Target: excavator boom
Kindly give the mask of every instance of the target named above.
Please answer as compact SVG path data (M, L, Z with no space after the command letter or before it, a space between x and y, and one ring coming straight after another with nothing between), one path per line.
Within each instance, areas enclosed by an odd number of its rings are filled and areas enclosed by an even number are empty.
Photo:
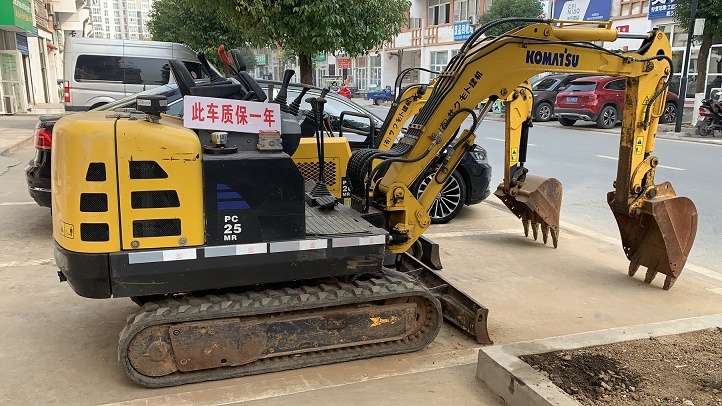
M533 100L527 78L547 71L627 76L617 174L608 201L619 226L625 253L630 261L630 276L641 265L648 268L647 283L659 271L668 276L664 286L668 290L684 266L696 233L697 214L693 203L687 198L677 196L669 184L654 184L654 175L659 160L652 155L658 123L663 110L668 81L672 74L671 47L663 32L655 30L643 35L619 34L610 22L579 22L530 19L506 19L490 23L476 31L423 94L407 88L395 102L384 126L380 150L365 150L354 153L348 166L354 195L383 211L391 234L390 250L397 253L405 252L414 245L430 224L426 211L467 149L473 146L476 128L481 118L475 109L486 99L484 111L496 100L504 100L507 106L504 180L495 193L522 221L526 234L531 227L535 238L541 225L544 242L550 232L555 248L558 240L562 188L559 181L528 174L525 166L527 141ZM642 39L641 47L635 52L612 51L596 45L594 41L614 41L622 37ZM433 164L437 166L434 179L417 201L408 189ZM509 22L531 23L498 36L482 38L485 31L496 25ZM407 119L416 110L405 134L394 146L387 146ZM371 172L371 161L382 158L383 163ZM473 120L470 128L462 129L463 122L469 117Z

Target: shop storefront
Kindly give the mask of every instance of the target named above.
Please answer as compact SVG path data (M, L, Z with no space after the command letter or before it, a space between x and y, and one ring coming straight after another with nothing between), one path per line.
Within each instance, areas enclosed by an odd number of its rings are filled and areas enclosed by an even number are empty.
M705 98L709 96L712 89L722 88L722 44L711 45L707 66L698 66L699 40L692 43L689 67L688 82L686 92L680 89L685 48L689 37L688 33L675 23L673 15L675 5L673 0L667 0L659 2L650 2L648 17L651 21L651 26L660 28L671 40L674 77L670 80L670 90L680 95L685 94L688 101L693 100L697 83L700 79L705 83L704 88Z
M27 94L23 70L23 60L18 47L17 33L26 34L35 32L33 21L32 5L30 0L0 0L0 114L10 114L27 109Z

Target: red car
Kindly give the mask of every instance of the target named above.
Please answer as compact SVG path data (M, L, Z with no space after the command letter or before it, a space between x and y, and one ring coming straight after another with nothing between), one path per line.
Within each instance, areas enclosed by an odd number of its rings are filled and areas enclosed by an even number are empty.
M591 76L578 79L571 82L567 88L557 94L555 103L554 112L561 124L565 126L572 126L577 120L596 121L598 128L613 128L621 119L621 114L626 84L626 77ZM674 122L679 99L675 93L667 92L665 108L660 120L661 123Z

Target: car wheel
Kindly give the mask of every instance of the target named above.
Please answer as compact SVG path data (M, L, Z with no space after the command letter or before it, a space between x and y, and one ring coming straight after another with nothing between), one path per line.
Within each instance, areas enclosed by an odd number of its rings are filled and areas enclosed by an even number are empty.
M541 102L537 104L537 105L534 111L534 120L541 122L546 122L550 120L552 116L553 112L553 107L550 103L546 102Z
M618 120L618 116L617 109L613 106L607 106L603 107L597 119L597 127L607 129L612 128L616 125Z
M558 118L559 123L563 125L564 126L573 126L576 122L578 120L561 117Z
M461 174L455 170L451 177L431 205L429 209L429 214L433 224L441 224L446 223L453 219L461 210L466 201L466 185ZM416 187L416 197L419 198L432 180L434 172L428 174Z
M665 106L665 108L660 121L662 123L671 123L676 121L676 104L673 102L667 102Z

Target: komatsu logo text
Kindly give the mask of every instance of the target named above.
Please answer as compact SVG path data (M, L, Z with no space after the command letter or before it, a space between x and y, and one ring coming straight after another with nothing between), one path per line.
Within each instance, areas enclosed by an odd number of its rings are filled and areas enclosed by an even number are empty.
M566 52L546 52L530 50L526 50L526 63L530 64L555 66L570 67L578 67L580 55Z

